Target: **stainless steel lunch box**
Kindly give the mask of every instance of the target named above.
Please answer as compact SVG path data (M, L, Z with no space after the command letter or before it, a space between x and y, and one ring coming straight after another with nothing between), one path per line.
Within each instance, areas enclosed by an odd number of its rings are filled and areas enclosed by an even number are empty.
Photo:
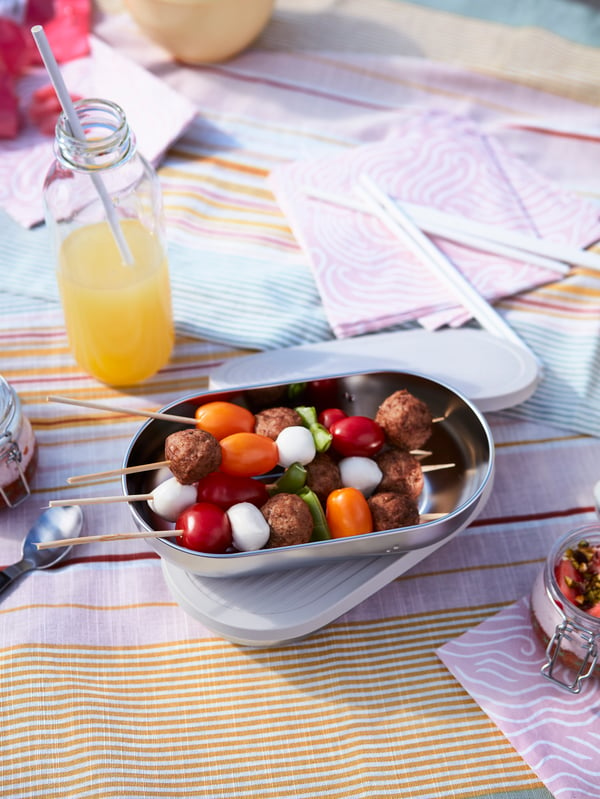
M378 555L388 556L427 547L451 537L470 523L482 509L492 489L494 469L494 444L487 422L473 404L447 385L419 374L396 371L375 371L324 376L306 381L253 386L187 396L163 408L163 412L192 417L198 405L216 399L234 402L254 410L257 397L270 395L285 398L272 401L269 405L290 405L311 404L316 392L327 386L327 407L339 406L348 414L374 417L380 403L396 390L405 389L427 403L436 422L427 447L433 454L422 463L454 463L455 467L426 473L424 486L419 505L421 514L441 514L439 518L416 525L351 537L273 549L217 555L191 551L177 544L176 539L148 538L148 542L162 558L188 573L211 577L228 577L257 574L325 564L329 561ZM169 434L184 427L177 423L153 419L146 422L132 439L122 464L127 467L160 461L164 456L164 441ZM130 504L135 523L140 530L165 529L165 522L154 516L146 501L137 501ZM146 493L151 490L153 475L149 471L123 475L122 483L124 494Z

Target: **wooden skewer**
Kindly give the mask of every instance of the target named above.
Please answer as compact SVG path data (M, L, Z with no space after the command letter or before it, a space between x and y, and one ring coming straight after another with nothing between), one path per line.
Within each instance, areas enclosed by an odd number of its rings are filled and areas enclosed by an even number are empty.
M74 476L67 478L67 483L72 484L89 481L106 477L116 476L125 474L129 474L158 469L162 467L167 467L171 464L168 459L163 461L155 462L136 466L126 467L110 470Z
M448 515L447 513L427 513L420 515L420 523L424 523L437 520L438 519Z
M35 545L38 550L42 550L67 546L80 545L101 542L107 542L148 538L155 537L175 537L180 535L184 532L178 528L171 530L147 531L141 532L137 531L133 532L84 536L36 543ZM436 520L447 515L447 513L429 513L420 515L420 522L423 523Z
M436 417L431 419L432 423L439 423L446 420L445 419L448 417L442 416L440 417Z
M76 498L61 499L48 501L48 507L66 506L73 505L86 505L119 502L149 501L154 498L154 494L148 493L149 494L125 495L108 496L100 497Z
M120 533L83 536L74 538L60 539L44 542L36 543L36 549L47 549L68 546L92 543L154 537L172 537L180 535L183 531L178 529L170 530Z
M146 411L138 409L126 408L112 406L59 396L50 395L45 399L49 402L54 402L76 406L89 408L115 413L121 413L129 415L136 415L161 420L187 424L196 426L196 419L192 417L187 417L159 412Z
M124 475L143 472L170 466L170 460L164 460L130 467L126 467L69 477L66 482L70 484L76 484L91 481L108 477ZM430 451L422 450L411 450L411 454L417 457L428 457L434 454ZM447 464L445 465L427 466L423 467L423 471L429 471L434 469L447 468L456 464Z
M151 463L105 471L74 476L67 478L67 483L72 484L87 482L108 477L141 472L170 466L170 461L166 460ZM452 463L444 464L426 465L422 467L422 472L426 472L453 467L457 464ZM419 450L415 450L410 453L420 457L431 456L433 453L429 451Z

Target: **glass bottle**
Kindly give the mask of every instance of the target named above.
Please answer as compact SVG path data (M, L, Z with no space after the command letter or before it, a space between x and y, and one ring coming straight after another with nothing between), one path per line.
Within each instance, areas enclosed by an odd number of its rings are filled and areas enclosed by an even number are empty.
M589 677L600 675L600 665L598 661L600 638L600 616L594 614L600 611L600 604L596 608L585 610L565 595L566 584L557 571L569 553L577 554L581 543L587 544L586 553L594 553L590 566L586 565L586 570L600 568L600 524L592 524L575 529L556 541L534 583L531 595L531 614L534 629L546 647L546 661L541 670L543 675L557 685L573 693L579 693ZM600 591L600 575L597 583Z
M0 509L15 507L28 497L31 491L30 483L37 467L37 443L29 419L23 414L19 397L13 387L0 375Z
M154 374L168 361L174 342L174 333L161 192L157 176L152 166L137 152L134 134L129 128L124 112L115 102L94 98L80 100L74 104L85 138L75 138L64 113L56 125L55 159L44 181L45 219L54 239L58 281L70 347L77 362L84 370L107 384L126 385L142 381Z

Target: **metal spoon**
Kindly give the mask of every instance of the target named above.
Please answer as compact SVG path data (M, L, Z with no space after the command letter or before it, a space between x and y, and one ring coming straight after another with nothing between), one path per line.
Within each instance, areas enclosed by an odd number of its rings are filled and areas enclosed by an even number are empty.
M79 506L61 506L50 508L43 512L24 539L22 551L22 558L19 562L9 566L0 572L0 594L4 591L9 585L23 574L32 570L49 568L63 559L71 551L71 546L50 549L38 550L35 544L60 538L66 539L79 536L83 523L83 512Z

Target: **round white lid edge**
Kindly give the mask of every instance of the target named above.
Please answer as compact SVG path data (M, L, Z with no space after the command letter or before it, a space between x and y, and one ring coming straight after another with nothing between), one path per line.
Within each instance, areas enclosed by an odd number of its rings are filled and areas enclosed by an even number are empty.
M210 377L211 389L224 389L297 380L311 379L348 372L396 369L421 374L447 384L469 399L482 411L494 411L519 405L532 395L542 376L539 362L530 350L479 329L459 328L432 332L420 329L374 334L270 351L233 358L215 369Z

